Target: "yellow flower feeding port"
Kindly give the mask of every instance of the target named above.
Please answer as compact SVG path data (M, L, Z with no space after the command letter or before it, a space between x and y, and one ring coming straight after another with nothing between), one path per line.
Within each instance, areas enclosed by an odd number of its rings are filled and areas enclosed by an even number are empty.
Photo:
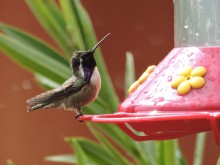
M189 93L191 89L192 88L197 89L201 88L205 85L205 81L203 77L206 73L206 69L204 67L200 66L193 69L192 67L187 67L186 69L182 70L179 76L174 79L171 83L171 87L177 89L177 91L179 95L183 95Z
M142 74L138 80L131 85L128 91L128 93L132 93L133 91L137 89L137 87L145 81L147 81L145 80L149 77L150 73L152 73L156 66L154 65L150 66L149 66L146 71Z

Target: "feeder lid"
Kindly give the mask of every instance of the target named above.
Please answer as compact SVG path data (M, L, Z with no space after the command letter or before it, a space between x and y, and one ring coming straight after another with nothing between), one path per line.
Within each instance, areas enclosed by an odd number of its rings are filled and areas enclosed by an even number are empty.
M150 75L145 82L139 85L136 90L130 93L128 97L120 106L119 111L122 112L143 112L155 110L164 111L190 111L207 110L209 111L214 110L218 110L220 113L220 94L218 94L220 90L220 48L204 48L191 47L187 48L177 48L173 49L170 53L156 68Z

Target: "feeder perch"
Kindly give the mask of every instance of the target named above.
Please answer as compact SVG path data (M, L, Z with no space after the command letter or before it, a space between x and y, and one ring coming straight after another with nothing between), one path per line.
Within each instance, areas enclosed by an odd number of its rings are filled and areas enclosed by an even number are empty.
M149 67L137 81L133 84L129 90L129 95L120 105L117 112L113 114L95 115L90 115L81 117L83 121L90 120L95 122L108 123L115 123L126 133L132 138L137 141L152 140L164 140L177 138L201 132L212 131L215 137L216 143L220 145L220 55L220 2L217 0L212 0L208 1L202 0L199 1L195 0L188 1L174 0L175 12L175 48L156 66Z

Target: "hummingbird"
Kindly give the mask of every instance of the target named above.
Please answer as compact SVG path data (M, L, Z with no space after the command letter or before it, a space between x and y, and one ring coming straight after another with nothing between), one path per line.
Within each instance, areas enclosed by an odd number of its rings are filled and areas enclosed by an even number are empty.
M94 52L100 44L104 40L111 34L109 33L99 41L91 50L85 51L78 51L74 52L72 57L70 61L70 66L72 70L73 76L66 80L63 84L56 88L40 94L28 100L27 99L28 108L28 112L30 112L39 109L58 108L62 108L66 110L74 111L78 114L74 117L77 119L84 114L82 112L82 107L94 101L99 93L101 86L101 79L96 63L94 56Z

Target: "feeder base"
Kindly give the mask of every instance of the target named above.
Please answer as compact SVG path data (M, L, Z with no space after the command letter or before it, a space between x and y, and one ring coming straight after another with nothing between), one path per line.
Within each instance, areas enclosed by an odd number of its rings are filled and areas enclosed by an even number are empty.
M174 139L193 134L208 131L212 131L214 135L216 143L220 146L220 113L214 112L201 112L203 111L197 112L183 112L185 113L179 112L158 112L158 111L153 114L151 113L126 113L120 112L112 114L98 115L86 115L81 117L81 120L86 121L90 120L94 122L107 123L114 123L118 125L123 131L136 141L155 140L163 140Z

